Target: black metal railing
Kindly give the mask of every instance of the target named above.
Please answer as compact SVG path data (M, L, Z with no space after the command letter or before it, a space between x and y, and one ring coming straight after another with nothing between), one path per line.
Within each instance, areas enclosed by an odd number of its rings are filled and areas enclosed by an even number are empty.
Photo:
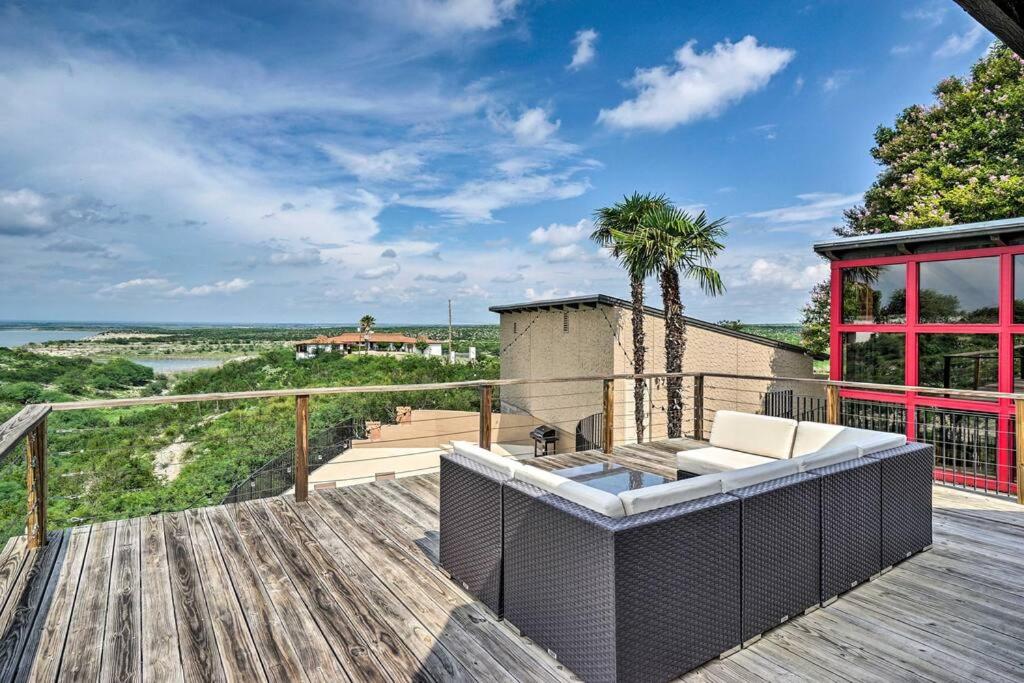
M295 486L295 452L291 449L273 458L252 472L243 480L234 485L223 499L222 504L235 503L280 495ZM308 465L310 473L352 447L353 440L364 438L354 422L339 424L310 435L309 440Z

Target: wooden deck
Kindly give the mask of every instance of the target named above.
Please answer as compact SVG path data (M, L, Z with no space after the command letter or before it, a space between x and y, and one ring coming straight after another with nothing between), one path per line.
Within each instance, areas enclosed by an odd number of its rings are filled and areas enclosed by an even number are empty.
M436 569L438 475L426 475L310 494L309 503L296 504L290 496L51 532L47 548L27 554L23 538L9 541L0 558L0 680L406 681L411 680L556 681L574 679L554 659L495 619ZM1024 508L1008 502L936 487L935 547L826 607L781 626L749 648L690 673L686 679L714 681L787 680L891 681L896 680L1022 680L1024 669ZM616 448L614 461L667 473L677 443ZM605 459L599 452L545 458L549 468Z

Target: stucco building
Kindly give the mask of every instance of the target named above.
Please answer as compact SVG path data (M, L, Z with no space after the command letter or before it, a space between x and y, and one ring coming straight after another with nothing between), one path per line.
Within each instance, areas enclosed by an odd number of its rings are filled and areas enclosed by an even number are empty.
M570 298L496 306L489 309L500 316L501 378L543 379L628 374L633 373L631 306L628 301L602 294ZM685 317L686 343L683 364L685 372L725 373L750 376L812 378L814 356L801 347ZM503 386L500 393L502 412L524 412L558 429L558 451L570 451L593 440L602 409L602 381L595 380ZM716 410L726 408L750 410L750 403L762 401L765 392L792 389L804 395L817 391L813 386L751 380L711 378L705 379L705 425L709 429ZM645 308L646 372L665 372L665 319L661 309ZM636 441L632 380L615 380L615 443ZM665 383L651 380L648 390L645 440L666 437ZM691 434L693 381L684 381L684 431Z
M319 336L312 339L302 340L294 343L297 360L312 358L321 353L341 353L346 354L356 352L400 353L419 353L430 356L442 356L442 346L440 342L416 338L399 333L377 332L362 333L358 332L350 332L332 336ZM423 344L423 351L419 350L418 344Z

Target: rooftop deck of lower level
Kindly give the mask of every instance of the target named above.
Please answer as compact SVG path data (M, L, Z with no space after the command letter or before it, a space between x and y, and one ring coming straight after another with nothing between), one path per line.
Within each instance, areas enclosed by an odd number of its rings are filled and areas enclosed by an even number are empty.
M24 539L11 539L0 558L0 680L175 680L402 681L413 680L554 681L575 679L555 659L499 621L445 577L437 567L437 474L315 492L302 504L287 496L52 532L46 548L26 553ZM934 516L935 546L824 608L784 624L750 647L689 673L687 679L716 681L787 680L1022 680L1024 659L1024 508L1002 500L936 487ZM678 442L616 448L611 457L593 451L544 459L549 467L608 459L668 475Z

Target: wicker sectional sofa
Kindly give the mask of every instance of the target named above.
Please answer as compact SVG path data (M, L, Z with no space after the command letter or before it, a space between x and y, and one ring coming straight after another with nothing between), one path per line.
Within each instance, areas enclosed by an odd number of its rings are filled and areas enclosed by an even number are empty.
M719 411L707 447L678 454L679 481L612 494L465 443L455 443L454 453L442 455L440 499L440 566L473 595L587 681L666 681L756 638L788 618L818 606L931 543L931 486L932 448L895 435Z

